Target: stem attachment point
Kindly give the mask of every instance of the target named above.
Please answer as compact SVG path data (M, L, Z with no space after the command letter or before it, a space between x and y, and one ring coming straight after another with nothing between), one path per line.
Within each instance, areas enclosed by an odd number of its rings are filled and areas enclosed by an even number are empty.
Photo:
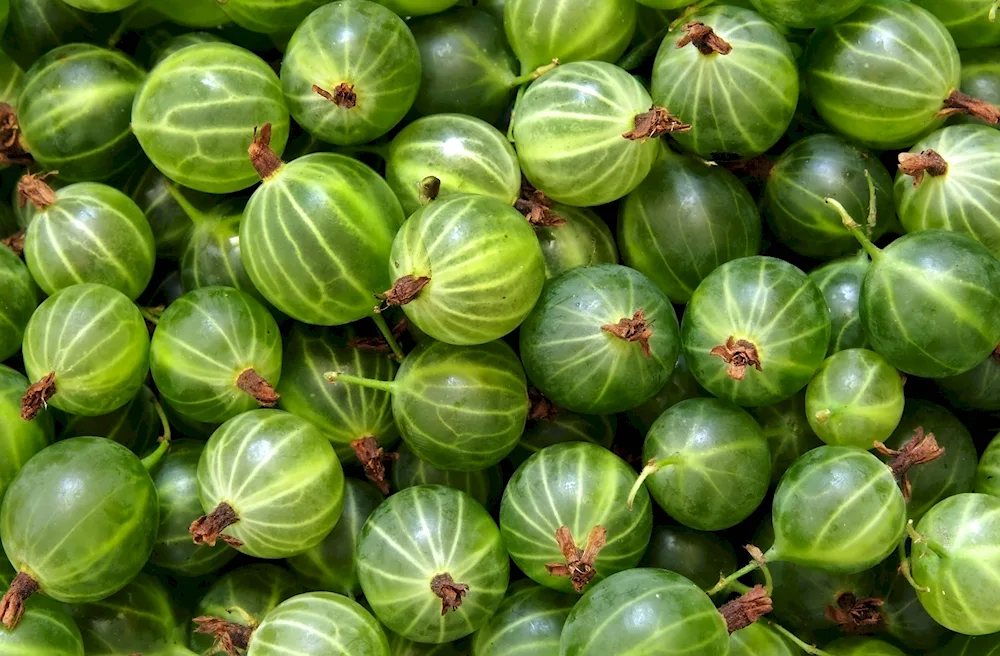
M29 386L21 400L20 415L23 420L28 421L33 420L42 409L47 407L47 402L57 391L54 380L55 376L55 372L51 372L43 378Z
M923 180L925 172L934 177L945 175L948 171L948 163L940 154L930 148L919 153L902 153L898 154L899 169L903 174L913 177L913 187L919 187Z
M12 581L9 588L0 601L0 619L6 629L12 630L18 625L25 611L24 603L28 598L39 590L39 584L29 575L21 570Z
M728 364L727 374L732 380L741 381L745 378L747 369L753 367L758 371L762 371L762 366L756 346L753 342L743 339L737 339L731 335L724 344L713 347L710 351L710 355L718 357Z
M431 581L430 586L432 592L441 599L442 606L441 611L442 616L446 615L449 610L457 610L462 604L462 600L469 590L469 586L461 583L456 583L448 573L437 574Z
M654 334L650 327L651 323L645 320L643 309L638 309L631 318L622 318L615 324L605 324L601 326L601 330L617 338L627 342L638 342L645 358L649 359L651 355L649 340Z
M598 573L594 566L599 553L606 543L607 532L604 526L596 525L591 530L584 549L580 550L576 545L567 526L562 526L556 530L555 537L560 550L567 562L563 563L554 563L546 564L546 569L550 575L555 576L568 577L575 591L580 594L586 586L594 577Z
M340 82L331 92L317 85L312 85L312 91L343 109L349 109L354 108L357 104L357 97L354 85L344 82Z
M712 28L700 22L690 22L683 27L684 35L676 42L676 48L682 48L690 44L694 44L701 54L706 56L714 54L727 55L732 52L732 46L714 32Z
M240 389L248 394L256 400L261 407L274 407L277 403L280 397L273 387L251 367L242 371L236 381L236 386Z
M214 547L218 539L222 539L228 545L235 548L243 546L243 541L230 536L222 535L222 531L238 522L239 518L236 512L229 504L222 502L209 515L198 518L189 526L189 532L192 536L195 545L207 544Z

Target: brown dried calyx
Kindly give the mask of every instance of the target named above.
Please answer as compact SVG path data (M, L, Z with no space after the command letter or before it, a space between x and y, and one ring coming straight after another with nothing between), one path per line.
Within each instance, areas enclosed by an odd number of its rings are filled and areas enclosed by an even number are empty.
M515 202L514 207L526 217L531 225L537 228L546 227L558 227L566 224L566 220L552 210L553 201L542 192L536 189L523 175L522 177L520 197Z
M251 396L263 407L274 407L277 403L280 397L273 387L252 368L248 368L243 371L236 380L236 386Z
M549 574L555 576L568 577L575 591L580 594L585 587L593 578L597 572L594 565L599 553L606 543L607 533L605 527L598 525L593 527L589 535L584 549L580 550L575 543L568 527L563 525L556 531L555 536L558 546L566 561L565 563L550 563L545 566Z
M723 616L730 634L749 626L773 610L772 601L766 589L760 585L756 585L738 598L730 601L719 607L718 611Z
M534 386L528 388L529 406L528 421L554 421L558 415L558 408Z
M925 172L935 177L945 175L948 171L948 163L940 154L930 148L919 153L902 153L898 154L899 170L904 174L913 177L913 186L917 187L923 182Z
M47 178L58 173L58 171L51 171L43 174L27 174L21 177L17 184L18 204L22 209L30 201L38 210L42 210L56 202L57 197L53 189L43 181Z
M894 476L902 485L902 492L906 501L911 499L911 485L907 477L908 471L914 466L931 462L944 454L945 449L938 445L933 433L924 433L923 427L917 427L914 431L914 436L899 450L890 449L883 443L878 441L874 442L874 447L880 454L892 458L888 465Z
M40 380L30 385L21 400L20 413L21 418L26 421L30 421L34 419L41 410L47 406L47 401L57 392L54 380L55 376L55 372L51 372Z
M222 502L209 515L198 518L189 526L189 531L196 545L206 544L210 546L215 546L217 540L221 539L230 546L236 548L243 546L243 542L236 538L222 534L222 531L238 522L239 518L234 509L229 504Z
M10 249L16 255L20 257L23 254L26 231L22 229L3 239L0 239L0 243Z
M998 345L996 349L992 352L991 356L994 360L995 362L1000 363L1000 345Z
M347 346L355 349L389 354L392 353L391 347L383 336L379 335L370 336L356 337L348 340ZM401 338L406 331L408 324L406 319L402 318L395 324L391 330L392 335L397 340Z
M623 318L616 324L606 324L601 326L601 330L628 342L639 342L643 354L647 359L651 357L649 339L654 335L649 323L644 319L644 311L640 309L634 313L633 318Z
M958 114L970 115L991 125L1000 124L1000 109L990 103L955 90L949 96L945 101L944 108L938 113L938 117L946 117Z
M714 32L712 28L700 22L690 22L684 26L684 35L677 41L676 48L681 48L693 43L703 55L721 54L726 56L732 52L732 46Z
M469 590L469 586L461 583L456 583L448 573L437 574L431 581L430 586L432 592L441 599L442 604L441 615L446 615L449 610L457 610L462 604L462 600Z
M201 634L212 635L216 638L215 649L224 651L230 656L240 656L240 650L246 650L249 646L249 642L255 627L229 622L215 617L205 616L193 618L192 622L196 624L195 632Z
M283 166L283 162L277 154L269 148L272 135L272 123L265 123L259 130L255 126L253 139L248 149L252 165L262 180L268 180Z
M653 105L648 111L635 116L633 129L621 135L626 139L644 141L649 138L655 138L668 133L691 131L692 126L671 115L666 108Z
M28 598L39 590L39 585L32 577L24 572L19 572L12 581L9 588L0 601L0 619L6 629L12 630L18 625L25 611L24 603Z
M415 299L423 288L431 281L430 277L424 276L417 277L407 274L396 280L391 289L378 296L384 302L376 310L380 312L390 307L405 305Z
M721 358L728 364L727 375L734 380L740 381L744 379L748 368L753 366L758 372L763 370L755 344L747 340L741 339L737 340L731 335L724 345L717 345L711 349L710 354Z
M828 605L825 609L825 615L827 619L837 624L842 632L854 635L866 635L876 633L886 628L886 622L880 610L884 602L877 598L870 598L858 599L853 593L845 592L838 597L836 607Z
M392 452L387 453L378 443L374 436L365 436L349 443L362 465L368 480L376 484L384 495L388 495L390 492L389 483L385 480L386 474L385 464L399 458L399 454Z
M12 106L6 103L0 103L0 163L5 164L30 165L33 161L25 146L20 128L16 111Z
M425 205L436 199L440 193L441 185L441 180L435 176L426 176L418 185L418 200L421 205Z
M353 85L341 82L331 92L317 85L312 86L313 93L314 92L338 106L345 109L349 109L357 106L357 96Z

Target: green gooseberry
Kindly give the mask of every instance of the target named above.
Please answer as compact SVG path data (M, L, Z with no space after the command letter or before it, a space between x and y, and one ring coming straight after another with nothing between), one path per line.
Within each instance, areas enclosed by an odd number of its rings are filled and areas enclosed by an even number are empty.
M154 332L149 354L151 372L160 394L175 411L194 421L219 423L258 406L274 406L278 399L273 387L280 380L282 351L279 330L273 318L261 304L245 293L230 287L204 287L189 292L169 305L161 316Z
M995 106L1000 105L1000 50L993 48L976 49L960 51L961 65L961 82L960 87L965 94L982 100ZM979 120L970 116L958 115L955 122L982 124Z
M796 459L814 447L820 446L822 442L815 434L806 415L806 396L803 391L784 400L770 405L753 408L749 411L757 421L769 446L771 457L771 483L776 484L787 469Z
M679 523L699 530L716 531L731 527L749 517L765 498L771 478L769 445L758 423L745 411L729 403L715 399L701 398L682 401L664 412L650 429L643 446L643 462L647 463L632 491L644 483L657 504Z
M603 447L585 442L568 442L546 447L526 460L514 473L504 491L500 511L500 528L507 551L520 570L537 583L562 592L582 592L591 587L591 581L601 581L617 572L637 566L647 547L652 527L652 510L647 491L639 489L633 504L626 505L630 489L636 481L636 473L623 460ZM548 503L538 504L540 498L546 499Z
M31 422L25 421L20 417L21 400L28 383L27 379L14 369L0 364L0 425L5 426L0 438L0 500L7 488L24 464L53 441L53 421L50 413L42 412ZM4 644L0 637L0 645Z
M389 629L411 640L437 644L451 641L470 634L485 624L502 601L509 579L509 561L497 526L486 510L467 494L449 487L433 485L421 485L397 492L375 509L362 529L358 544L356 562L362 589L377 618Z
M137 394L145 379L149 366L149 335L141 314L136 306L121 292L99 284L80 284L61 289L41 303L26 326L22 350L27 377L32 382L22 404L22 417L30 420L45 403L70 414L93 416L106 414L126 404Z
M456 4L459 0L379 0L379 3L389 8L394 12L403 17L413 17L439 13L448 9Z
M388 641L378 621L360 604L342 595L324 591L301 594L283 601L268 614L260 625L255 628L249 642L247 656L277 656L291 652L299 656L325 656L332 653L355 654L366 656L390 656Z
M288 558L287 563L311 589L328 590L354 598L361 590L355 563L358 539L362 527L367 519L384 498L380 490L370 483L351 478L345 478L343 511L332 531L319 543L304 552Z
M42 290L49 295L75 284L94 283L108 286L121 292L133 301L141 294L151 280L156 255L154 237L148 221L134 201L117 189L100 183L84 182L63 187L55 192L39 177L28 175L17 184L22 197L36 206L25 236L24 257L33 278Z
M840 638L830 643L823 648L824 652L833 656L907 656L904 652L887 642L874 638L858 636Z
M617 424L617 415L591 415L574 413L554 406L530 388L528 394L533 404L528 417L528 422L518 444L507 458L517 469L527 458L548 446L565 442L590 442L610 450L615 436Z
M398 455L391 468L391 478L392 488L396 491L420 485L430 484L451 487L467 493L488 510L492 510L500 500L504 485L503 474L499 463L478 471L456 471L437 468L423 461L404 443L397 451Z
M974 488L974 492L1000 497L1000 440L995 436L987 446L982 455L977 468Z
M164 398L160 398L161 406L172 427L182 436L202 441L209 439L214 431L219 427L220 423L212 422L201 422L189 419L175 411Z
M135 202L146 217L151 228L156 246L157 257L163 258L178 259L183 253L193 225L191 210L199 214L218 202L214 197L181 187L167 178L153 165L128 178L122 190Z
M565 624L560 643L560 656L601 656L614 653L623 656L665 656L725 654L729 651L729 636L726 622L706 593L683 576L666 570L641 568L620 572L597 584L574 606Z
M593 211L587 208L579 208L552 202L548 209L554 220L547 221L543 218L542 223L551 223L551 225L540 225L533 223L544 258L546 278L551 279L573 268L602 264L617 264L619 259L618 250L612 233L606 222Z
M513 136L522 172L534 187L555 201L573 206L596 206L617 200L635 189L648 175L660 151L658 136L687 127L661 107L654 107L649 94L640 82L615 65L599 61L561 63L531 84L519 101L513 117Z
M955 634L939 624L928 614L919 601L916 590L899 570L899 563L894 559L890 558L881 565L883 576L881 600L884 602L878 610L878 615L884 624L885 630L894 641L908 649L919 650L923 653L940 646Z
M874 442L883 442L896 429L903 412L904 403L903 380L898 372L876 352L865 349L847 349L838 352L826 359L806 388L805 404L806 416L812 429L819 438L828 444L870 449Z
M398 635L382 626L388 639L392 656L470 656L464 641L448 642L437 644L415 642Z
M90 40L99 42L104 36L110 35L117 21L109 20L109 16L93 14L81 11L59 0L10 0L9 28L6 32L5 39L6 48L21 67L28 67L45 53L63 44Z
M388 306L400 305L409 320L420 330L435 339L455 345L483 344L507 335L519 326L538 301L545 280L544 259L532 227L517 210L497 198L456 192L425 206L404 222L392 243L388 269L394 286L383 295Z
M831 335L827 355L832 355L839 351L852 348L868 348L870 344L862 326L860 316L860 302L861 288L870 263L866 253L859 251L856 255L834 260L815 269L808 274L823 294L831 316Z
M823 296L816 286L800 269L785 261L763 256L753 256L727 262L710 273L697 288L686 308L681 326L682 349L691 372L699 383L712 394L741 406L763 406L783 400L805 387L824 360L830 338L830 316Z
M220 569L235 557L236 552L220 544L213 546L193 544L189 531L190 524L203 514L199 496L197 471L200 457L206 445L202 442L193 440L176 440L152 475L159 502L159 513L160 521L155 544L150 559L150 564L179 576L202 576ZM137 647L123 650L128 653L153 649Z
M798 656L802 653L796 645L783 635L766 623L758 621L730 635L729 656Z
M314 11L329 1L327 0L253 0L228 0L218 6L226 16L239 27L256 33L271 34L292 31Z
M627 411L626 416L628 424L644 437L653 424L664 411L683 400L700 397L704 394L688 368L685 358L681 353L668 381L657 394L644 403Z
M104 415L92 416L67 415L60 420L61 428L58 439L96 435L118 442L141 458L156 449L158 438L162 429L162 422L157 410L156 397L148 386L143 385L135 396L123 406Z
M106 13L118 11L129 7L135 4L139 0L62 0L68 5L84 11L99 13Z
M0 288L5 290L0 302L0 361L5 360L18 352L21 348L25 328L38 305L39 297L29 271L24 262L9 249L0 244Z
M658 568L675 572L690 580L703 589L708 589L717 583L722 573L736 569L736 558L732 547L713 533L699 531L682 526L656 524L653 528L648 548L640 562L640 566Z
M488 622L476 632L472 640L471 656L505 656L520 652L543 656L558 656L560 637L565 622L577 598L525 581L512 584L504 599Z
M437 468L456 471L479 471L494 465L512 451L523 432L528 412L527 385L521 365L513 351L505 342L497 341L471 347L461 347L428 340L415 348L403 361L393 382L331 371L324 376L331 382L355 385L392 393L392 413L404 441L420 459Z
M364 0L343 0L327 4L314 11L297 26L285 50L281 68L281 87L292 116L307 132L324 141L342 146L366 143L388 132L407 114L417 95L421 80L421 60L416 41L402 19L385 6Z
M765 17L779 24L793 28L808 29L820 27L836 23L845 18L863 4L866 0L846 0L834 3L817 3L810 0L751 0L755 9Z
M930 653L934 656L996 656L1000 651L1000 635L992 634L984 636L973 636L955 635L952 640L939 650Z
M79 629L64 605L54 600L40 595L31 601L20 620L16 631L0 630L0 652L7 654L51 656L85 656L83 641ZM10 586L15 576L5 559L0 558L0 587L6 588Z
M494 197L511 205L519 198L521 183L521 175L516 153L504 135L491 125L477 118L458 114L441 114L417 119L398 132L389 145L386 157L385 178L408 217L429 201L457 193L470 193Z
M712 166L694 157L676 153L663 146L658 160L645 180L627 196L621 207L618 226L618 238L624 262L647 276L662 289L673 302L687 303L700 282L712 271L727 261L758 254L761 242L761 219L755 203L744 185L724 167Z
M132 109L131 126L146 155L161 172L173 181L196 190L216 194L230 193L247 188L258 181L258 176L247 155L256 126L272 125L271 148L280 155L288 138L289 116L277 75L262 59L247 50L228 43L201 43L180 50L162 60L148 76L136 95Z
M200 457L197 472L198 495L205 514L189 526L195 543L213 546L219 538L241 552L257 558L284 558L301 553L318 544L335 526L342 512L344 479L342 467L327 439L308 421L280 410L251 410L228 420L212 435Z
M966 49L1000 45L1000 27L997 23L997 6L994 0L937 0L933 2L926 0L913 0L916 4L933 13L945 26L959 48Z
M231 21L216 0L155 0L155 10L171 22L189 28L217 28Z
M214 43L224 43L228 41L222 37L210 32L188 32L176 36L171 35L150 45L152 50L148 59L150 69L168 56L181 49L190 45L209 42ZM155 37L149 36L151 42ZM213 27L222 24L217 22ZM227 22L224 17L222 22Z
M614 263L570 269L548 283L534 308L522 324L519 337L521 356L529 378L556 406L587 414L605 414L625 411L651 398L667 383L679 353L679 333L675 313L668 298L647 278L635 270Z
M953 407L969 410L1000 411L1000 353L996 350L975 367L964 373L934 380Z

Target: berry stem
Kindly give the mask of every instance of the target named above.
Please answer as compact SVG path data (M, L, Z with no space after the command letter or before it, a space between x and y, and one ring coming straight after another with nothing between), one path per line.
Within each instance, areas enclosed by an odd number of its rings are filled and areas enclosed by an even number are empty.
M813 645L808 644L793 633L770 619L763 620L772 628L776 630L794 643L804 652L813 656L831 656L829 653Z
M882 255L881 250L873 244L868 236L864 231L859 224L854 221L840 202L832 198L825 198L825 202L836 210L841 216L843 224L855 237L872 260L873 262L878 260Z
M511 111L507 133L507 139L511 144L515 144L514 133L514 128L517 115L526 87L526 85L521 85L518 89L513 107Z
M620 58L616 64L619 67L627 71L637 68L649 57L657 51L666 35L670 31L670 26L666 26L656 32L653 36L632 48Z
M995 23L997 18L998 11L1000 11L1000 0L996 0L991 7L989 12L988 17L990 23Z
M554 59L548 64L540 66L533 71L524 75L519 76L512 81L508 87L512 89L527 84L529 84L546 73L554 69L559 63L558 59Z
M404 354L399 344L381 313L375 313L372 317L382 335L390 347L396 360L403 360Z
M632 509L636 495L648 477L656 473L661 469L672 464L678 464L682 461L678 453L673 455L659 460L651 458L641 472L630 490L627 500L627 506L630 511Z
M740 578L760 568L759 562L754 561L726 577L722 578L715 586L707 591L708 595L712 596L727 589L731 584Z
M154 398L153 403L154 407L161 422L163 432L159 439L159 444L155 450L141 460L143 466L147 471L151 471L161 460L163 456L167 453L171 445L171 431L168 419L161 405L158 400Z
M911 587L918 592L929 592L929 588L918 585L912 575L910 564L910 560L907 554L906 547L906 543L909 536L904 534L897 548L897 552L900 563L898 569L899 572ZM912 520L908 520L908 525L912 524Z
M326 372L323 377L330 383L334 384L341 382L350 384L354 384L391 393L395 390L395 382L378 380L346 374L338 372Z

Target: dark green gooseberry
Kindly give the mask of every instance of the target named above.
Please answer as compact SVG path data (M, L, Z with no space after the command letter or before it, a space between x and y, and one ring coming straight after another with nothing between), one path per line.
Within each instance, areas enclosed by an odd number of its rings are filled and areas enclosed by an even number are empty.
M156 453L142 461L123 446L101 437L83 437L60 441L40 451L21 470L7 490L0 515L0 535L7 557L19 572L0 604L0 614L8 631L15 627L25 607L31 608L33 603L29 596L39 591L56 600L68 603L87 603L106 598L124 587L140 572L153 548L159 521L156 490L147 470L155 465L170 443L164 441Z
M504 487L504 479L499 463L478 471L455 471L437 468L419 459L404 442L398 450L398 456L391 466L391 488L397 491L419 485L430 484L447 486L466 492L487 509L492 510L499 501Z
M985 125L957 125L940 129L916 144L909 153L900 154L900 165L895 184L895 197L900 221L907 232L934 229L942 229L971 235L988 247L995 256L1000 256L1000 196L996 195L1000 174L1000 132Z
M205 515L190 525L195 544L213 545L218 538L242 552L257 558L283 558L301 553L318 544L335 526L342 512L344 481L342 466L327 439L308 421L279 410L253 410L229 419L212 435L200 457L197 472L198 494Z
M437 468L458 471L479 471L496 464L514 449L523 431L528 411L527 385L521 365L513 351L505 342L497 341L473 347L460 347L428 340L415 348L404 360L392 382L331 371L325 375L330 382L352 384L392 393L392 412L403 439L420 459Z
M49 412L42 412L31 422L24 421L20 415L21 399L28 384L27 379L12 368L0 364L0 425L5 426L0 438L0 499L2 499L5 491L20 469L30 458L50 444L53 439L53 421Z
M58 439L96 435L113 440L123 445L137 455L143 457L155 449L162 427L155 396L148 386L143 385L135 396L123 406L107 414L95 416L66 415L60 419L61 429L58 435Z
M89 40L99 41L104 36L110 34L115 25L107 17L80 11L59 0L10 0L9 27L5 35L6 48L21 67L28 67L47 51L66 43Z
M830 316L823 295L812 281L794 265L771 257L753 256L727 262L708 275L697 288L686 308L681 327L682 348L690 370L698 382L712 394L743 406L769 405L788 398L807 384L824 360L830 338Z
M457 193L470 193L493 197L512 205L520 194L521 176L516 153L504 135L491 125L477 118L455 114L443 114L417 119L402 129L389 144L386 160L385 178L398 198L407 217L429 201Z
M625 52L636 29L637 10L634 0L506 0L504 7L504 25L508 41L520 62L522 74L528 74L556 59L563 64L586 60L614 62Z
M155 544L150 559L150 564L179 576L201 576L218 570L235 557L236 552L220 544L213 546L193 544L189 531L190 524L203 514L198 494L198 462L206 444L193 440L176 440L152 475L158 498L160 523ZM130 649L133 651L151 649L151 647Z
M20 127L20 141L12 147L29 152L37 163L46 170L58 170L63 179L70 181L103 180L131 167L141 152L129 126L131 103L146 73L121 52L81 43L62 46L42 56L25 73L22 90L17 106L17 120Z
M99 284L80 284L61 289L41 303L26 326L22 350L27 377L32 383L22 405L22 417L31 418L46 403L70 414L93 416L106 414L124 405L139 392L149 368L149 335L139 309L121 292Z
M806 399L804 391L771 405L754 408L749 411L757 421L768 443L771 456L771 484L777 483L786 470L797 458L813 448L822 445L821 441L813 431L806 415Z
M666 384L677 360L680 346L675 312L664 293L639 272L620 265L602 264L568 270L547 284L537 304L520 327L520 352L528 376L544 395L559 407L588 414L604 414L625 411L651 398Z
M889 558L880 567L883 573L880 596L883 602L877 613L884 624L885 630L894 641L907 649L920 650L922 654L941 645L955 634L939 624L928 614L919 601L916 590L899 571L899 563L894 558Z
M210 32L188 32L174 36L170 36L151 45L152 51L149 57L149 67L151 68L171 54L187 46L206 42L217 43L224 43L227 39ZM152 42L152 37L148 37ZM221 24L217 23L212 26Z
M626 505L630 489L636 482L636 474L622 459L600 446L584 442L569 442L546 447L528 459L515 471L504 491L500 512L500 527L507 551L520 570L537 583L562 592L584 592L593 580L600 581L617 572L637 566L647 547L652 527L652 511L648 493L640 488L633 504ZM538 503L543 497L548 503Z
M863 4L866 0L848 0L832 3L817 3L812 0L751 0L755 9L765 17L779 24L792 28L809 29L834 24L845 18Z
M839 638L824 647L822 651L833 656L908 656L902 650L887 642L874 638L858 636Z
M1000 653L1000 635L992 634L984 636L971 636L957 635L942 648L930 653L934 656L995 656Z
M978 365L966 372L955 376L940 378L935 381L952 406L968 410L976 410L995 411L1000 410L1000 353L994 351Z
M262 59L245 49L226 43L201 43L179 50L159 63L146 79L136 95L132 109L131 126L145 153L156 167L173 181L199 191L218 194L240 191L256 183L259 178L246 152L253 139L255 127L272 124L270 148L280 155L288 138L289 117L277 75Z
M680 574L702 588L710 588L717 583L721 575L736 569L736 559L732 547L714 534L695 530L685 527L658 524L654 526L648 547L639 566L666 569Z
M64 605L41 595L31 600L19 622L16 631L0 630L0 652L7 654L50 656L85 656L83 641L78 627ZM7 589L16 575L5 559L0 558L0 587Z
M388 641L378 621L360 604L344 596L329 592L311 592L289 598L274 608L254 630L249 642L247 656L277 656L291 652L299 656L325 656L336 653L369 656L390 656Z
M155 10L173 23L190 28L215 28L231 22L216 0L155 0L154 5Z
M502 601L509 580L509 562L499 530L491 517L471 496L452 488L434 485L421 485L397 492L376 508L362 529L358 544L356 562L363 592L379 620L391 630L410 640L431 643L448 642L468 635L484 625Z
M993 0L913 0L916 4L933 13L945 26L960 49L975 48L1000 45L1000 24L997 20L997 3Z
M488 622L478 630L472 641L471 656L504 656L521 652L538 656L557 656L563 626L577 598L525 581L511 585L502 603Z
M625 200L621 207L618 225L618 239L624 262L647 276L662 289L673 302L687 303L698 285L710 272L727 261L758 254L761 241L761 220L755 203L744 185L729 171L663 147L658 160L647 177Z
M684 127L662 108L654 108L649 94L639 81L618 66L600 61L562 63L532 83L520 99L513 117L513 135L522 172L534 187L555 201L573 206L593 206L608 203L623 197L637 187L648 175L660 150L659 136Z
M25 236L24 257L34 280L47 295L75 284L94 283L114 288L134 300L143 292L152 277L156 254L154 236L147 220L136 203L117 189L100 183L86 182L69 185L53 192L42 179L34 176L25 176L18 184L21 196L36 205Z
M192 420L204 422L221 422L260 405L273 406L279 400L273 389L280 379L282 350L278 326L264 307L248 295L230 287L205 287L189 292L169 305L160 318L153 336L150 352L150 366L153 378L162 397L179 413Z
M851 140L878 150L889 150L910 146L923 135L937 127L955 110L967 113L976 109L970 107L970 98L955 94L960 84L960 60L954 42L943 24L919 4L895 0L871 0L859 8L850 19L816 31L810 40L802 63L813 106L824 121Z
M668 381L659 392L647 401L627 411L626 416L628 424L643 436L647 433L652 425L664 411L683 400L703 396L703 392L690 372L683 354L681 354Z
M200 216L219 201L214 197L184 188L169 180L152 165L126 180L123 190L135 202L146 217L152 230L158 257L176 259L182 255L188 240L193 224L193 216Z
M543 253L546 277L551 279L572 268L602 264L617 264L619 259L617 247L610 228L602 218L590 209L573 207L553 202L549 207L550 216L556 217L551 225L535 225L535 232Z
M257 563L232 570L216 580L197 604L192 615L196 617L214 617L245 626L256 627L279 603L304 591L293 575L283 568L274 565ZM197 632L198 625L192 623L188 646L198 654L213 654L215 638L211 635Z
M623 656L665 656L726 654L730 646L726 622L706 593L683 576L666 570L641 568L620 572L594 586L573 608L564 627L560 644L560 656L596 656L614 653Z
M517 210L497 198L457 192L425 206L404 222L392 243L388 269L394 286L385 295L387 305L401 305L406 316L419 330L440 341L460 345L482 344L503 337L520 325L539 299L545 279L544 260L538 241L530 224Z
M989 443L981 456L976 473L974 492L1000 497L1000 440L995 436Z
M967 493L948 497L937 504L926 513L917 525L911 549L911 563L913 578L920 587L917 591L920 602L931 617L944 627L966 635L984 635L1000 631L1000 620L995 611L1000 602L994 574L998 565L997 543L1000 539L1000 499L986 494Z
M307 132L324 141L339 145L363 144L385 134L405 116L416 98L421 80L421 60L416 41L402 19L384 6L365 0L345 0L325 5L312 13L296 28L286 49L281 68L281 87L292 116Z
M866 450L872 448L873 443L885 441L896 428L902 415L904 404L903 381L899 373L876 352L865 349L847 349L836 353L825 360L806 388L805 409L810 426L817 436L827 444L858 447Z
M139 0L63 0L66 4L81 10L96 13L107 13L121 10L135 4Z
M517 60L507 43L502 21L477 8L455 8L444 13L419 19L409 23L420 54L422 73L420 88L413 106L413 111L420 116L448 113L466 114L491 123L496 122L511 104L518 83L524 81L516 78Z
M725 401L706 398L681 401L666 411L654 423L646 437L643 448L643 462L647 463L635 486L643 482L655 500L673 519L686 526L700 530L717 531L736 525L754 512L764 499L771 479L769 445L759 425L747 412Z
M797 141L782 154L768 175L762 203L762 212L779 241L797 253L811 258L828 259L856 252L858 248L856 240L844 225L840 214L823 199L835 198L852 217L867 217L875 223L863 227L874 242L892 225L894 216L892 179L885 167L873 154L832 135L816 134ZM871 207L870 179L874 187L875 208Z
M310 588L336 592L353 598L361 593L355 562L358 538L362 527L369 516L384 499L380 490L370 483L346 477L344 488L344 500L342 513L334 528L321 542L302 553L288 558L287 563Z
M850 348L866 348L870 345L861 323L860 314L860 302L861 288L870 263L867 254L860 250L856 255L842 258L823 265L807 274L823 294L831 316L831 334L828 355Z
M383 624L383 629L388 639L392 656L469 656L465 641L448 642L439 644L431 644L411 641L390 631Z
M311 14L310 13L325 4L328 0L281 0L277 2L270 0L228 0L224 3L220 3L219 7L226 16L241 28L254 32L268 34L292 31Z
M617 415L590 415L571 412L545 403L544 397L537 398L534 390L530 388L529 393L533 405L529 413L528 423L518 444L507 458L515 467L519 467L528 457L551 445L566 442L590 442L611 450L617 427Z
M503 24L504 19L504 8L507 0L473 0L471 4L476 8L492 16Z
M24 70L5 52L0 53L0 101L15 108L17 107L23 83Z
M409 17L440 13L448 9L456 4L458 0L379 0L380 4L390 8L393 11L403 17Z
M729 159L750 157L763 153L776 143L791 123L799 97L799 78L793 53L785 38L774 25L754 12L740 7L717 5L695 12L666 34L653 66L651 93L654 103L667 108L692 129L673 135L680 145L706 159Z
M180 618L164 585L151 575L141 572L132 582L113 595L98 601L70 606L69 610L82 635L86 656L124 656L138 653L169 655L175 654L174 648L183 648L186 644L186 626ZM185 652L181 651L175 656L184 656Z
M796 645L783 635L766 623L758 621L731 634L728 656L798 656L802 653Z
M0 244L0 287L5 291L0 301L0 362L20 351L25 329L38 304L39 298L34 282L25 263L9 249Z
M1000 50L984 48L983 49L965 50L960 52L961 62L961 90L968 95L978 98L995 106L1000 105ZM956 122L979 123L978 119L961 115L956 118Z

